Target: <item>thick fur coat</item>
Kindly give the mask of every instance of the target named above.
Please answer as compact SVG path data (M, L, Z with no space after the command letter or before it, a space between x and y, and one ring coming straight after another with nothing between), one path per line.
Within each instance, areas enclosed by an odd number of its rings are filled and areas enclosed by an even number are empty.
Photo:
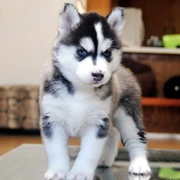
M40 121L41 133L48 157L48 169L45 175L46 180L54 179L65 180L92 180L97 166L106 167L112 166L114 160L118 149L118 144L120 139L127 149L130 156L129 174L146 175L150 174L150 170L146 156L146 141L142 119L141 100L141 91L137 82L132 73L121 65L121 43L117 37L123 27L123 8L116 8L105 18L95 13L83 14L79 14L75 7L67 3L60 15L60 23L57 37L57 41L53 50L53 59L44 73L42 83L40 90L40 108L41 114ZM79 137L81 140L81 146L80 151L72 167L70 165L67 145L69 137Z

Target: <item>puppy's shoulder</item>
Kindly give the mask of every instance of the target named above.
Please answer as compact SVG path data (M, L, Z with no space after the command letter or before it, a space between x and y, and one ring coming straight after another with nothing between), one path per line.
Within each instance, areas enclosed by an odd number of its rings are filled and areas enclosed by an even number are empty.
M112 82L113 80L112 86L113 98L114 96L113 100L115 104L118 104L121 99L128 97L137 101L138 99L138 102L141 97L141 89L134 74L133 74L131 70L121 65L119 68L113 75Z
M117 81L116 79L117 83L116 81L117 85L115 86L119 86L119 89L121 89L121 92L125 91L129 89L132 89L138 92L139 93L141 93L141 90L138 82L135 76L131 70L121 65L118 69L118 70L115 74Z

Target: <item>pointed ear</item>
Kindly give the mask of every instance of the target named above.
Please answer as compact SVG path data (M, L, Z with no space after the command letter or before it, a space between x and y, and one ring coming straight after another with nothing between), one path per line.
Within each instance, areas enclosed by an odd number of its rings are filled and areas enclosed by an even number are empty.
M59 31L60 35L64 35L63 36L71 31L71 30L75 29L80 22L80 15L74 5L66 3L64 6L64 10L60 13L59 28Z
M111 27L113 29L114 29L118 36L120 32L121 33L124 26L124 8L118 7L117 7L113 9L111 13L107 16L107 21Z

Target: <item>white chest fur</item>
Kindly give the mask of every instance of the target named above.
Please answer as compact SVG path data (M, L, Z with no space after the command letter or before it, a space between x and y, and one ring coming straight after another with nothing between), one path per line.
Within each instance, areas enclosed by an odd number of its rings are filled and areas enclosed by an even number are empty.
M83 92L77 92L73 95L69 94L64 94L64 95L57 98L50 95L45 95L43 99L44 99L44 103L42 103L44 108L47 113L53 114L52 121L56 121L57 123L61 123L66 129L69 135L72 136L78 136L82 128L84 128L88 125L94 125L99 123L97 122L101 120L101 118L107 117L110 111L111 101L111 97L107 98L106 100L102 100L92 92L85 93Z

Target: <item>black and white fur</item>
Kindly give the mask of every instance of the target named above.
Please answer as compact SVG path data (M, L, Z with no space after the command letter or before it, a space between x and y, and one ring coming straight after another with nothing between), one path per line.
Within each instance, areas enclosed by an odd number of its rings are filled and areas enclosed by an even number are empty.
M54 179L63 180L92 180L96 169L98 165L108 167L112 166L114 160L117 153L120 136L123 143L129 152L130 160L129 173L134 174L150 174L150 169L146 155L146 142L142 120L142 115L140 102L141 92L139 87L133 75L120 64L121 56L121 45L117 37L123 27L123 8L116 8L105 18L95 13L83 14L79 14L75 7L67 3L60 15L60 22L56 44L53 50L53 59L43 77L43 82L40 89L40 121L41 133L48 157L48 169L45 175L46 180ZM68 141L69 137L80 137L81 141L80 151L72 167L70 165L68 151Z

